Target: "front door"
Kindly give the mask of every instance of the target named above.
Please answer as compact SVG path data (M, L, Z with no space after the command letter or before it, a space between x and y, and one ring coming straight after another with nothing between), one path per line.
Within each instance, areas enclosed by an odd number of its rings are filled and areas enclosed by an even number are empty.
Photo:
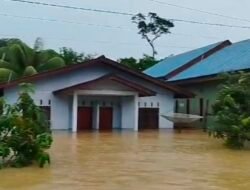
M139 129L158 129L159 127L159 109L157 108L140 108L139 111Z
M93 111L92 107L78 107L78 113L77 122L77 126L78 130L91 130L92 128Z
M111 107L100 107L100 111L99 126L99 130L112 130L113 122L113 108Z

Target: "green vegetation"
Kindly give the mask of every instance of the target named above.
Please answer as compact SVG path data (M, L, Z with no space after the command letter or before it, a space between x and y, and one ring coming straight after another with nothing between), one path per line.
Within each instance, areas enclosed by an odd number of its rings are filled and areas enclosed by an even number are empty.
M0 82L7 82L19 78L26 76L30 76L38 73L60 68L68 65L81 63L87 60L91 59L95 56L88 54L87 56L83 53L78 53L74 51L70 48L65 47L61 48L59 53L51 49L43 50L43 41L41 38L37 38L34 44L33 48L30 47L22 41L18 39L0 39Z
M22 84L19 98L16 104L12 105L7 104L2 98L0 104L2 112L0 118L0 168L7 167L24 167L33 164L34 162L38 163L40 167L43 167L46 163L50 163L50 157L46 150L49 149L52 143L52 137L48 121L45 114L39 107L35 105L29 93L33 93L33 90L30 84Z
M32 48L25 43L19 39L0 39L0 82L7 82L23 77L34 75L38 73L56 69L61 68L68 65L84 63L85 61L93 59L95 55L80 53L76 52L71 48L64 47L60 48L59 53L54 50L50 49L44 49L43 45L43 41L41 38L37 38ZM148 68L156 64L157 60L153 57L145 55L140 59L136 59L132 57L119 59L118 62L132 69L139 71L143 71ZM147 32L141 35L149 37L152 32L157 37L150 42L152 43L165 32L168 33L169 31L167 30L165 21L160 18L152 13L151 15L154 23L152 27L149 23ZM134 22L136 22L137 18L135 15Z
M227 74L225 84L221 86L221 89L218 94L216 102L213 106L213 108L215 115L216 124L209 128L210 135L224 140L226 145L231 148L243 148L247 141L250 141L250 87L249 89L250 83L250 73L238 73L233 75Z
M152 57L150 56L144 55L144 57L138 60L132 57L128 58L123 58L118 60L118 62L124 65L125 65L130 68L138 71L142 71L146 70L146 69L151 67L157 63L158 61Z
M79 53L75 52L72 48L62 47L64 48L60 48L60 55L64 60L66 64L66 65L70 65L74 64L83 63L85 61L90 60L94 58L94 55L89 54L85 55L84 53Z
M37 39L34 44L33 49L19 39L4 39L0 40L0 82L5 82L13 80L20 77L33 75L37 73L65 66L65 62L57 52L51 49L43 50L43 44L42 39L38 38Z

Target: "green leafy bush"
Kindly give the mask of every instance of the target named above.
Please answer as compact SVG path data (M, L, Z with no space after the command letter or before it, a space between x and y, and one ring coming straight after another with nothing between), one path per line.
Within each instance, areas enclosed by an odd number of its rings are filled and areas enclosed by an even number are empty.
M59 57L55 57L49 60L48 61L47 63L43 64L42 64L38 67L38 71L41 72L48 71L53 69L57 69L65 66L65 63L63 59Z
M5 167L22 167L30 165L36 162L42 168L46 163L50 163L50 159L49 154L45 151L49 149L52 143L52 137L50 127L45 114L34 102L30 95L33 90L29 84L22 84L19 98L16 104L12 105L8 104L1 98L0 105L2 112L0 118L0 168Z
M213 110L215 115L216 125L209 127L209 134L217 138L224 139L226 145L232 148L243 148L246 142L250 140L250 79L250 73L240 73L231 75L227 75L226 78L225 84L222 85L217 97L216 103L213 106Z

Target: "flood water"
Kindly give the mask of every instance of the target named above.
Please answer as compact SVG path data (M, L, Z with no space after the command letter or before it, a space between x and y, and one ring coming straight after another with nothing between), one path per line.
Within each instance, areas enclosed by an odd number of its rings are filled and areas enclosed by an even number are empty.
M64 132L58 132L53 135L55 141L51 150L52 162L51 166L41 169L36 166L22 169L8 169L0 170L0 190L84 190L149 190L230 190L250 190L250 151L237 151L229 150L222 146L221 142L208 137L207 134L196 131L183 131L181 134L170 131L147 131L138 133L122 131L124 132L102 133L93 132L74 135Z

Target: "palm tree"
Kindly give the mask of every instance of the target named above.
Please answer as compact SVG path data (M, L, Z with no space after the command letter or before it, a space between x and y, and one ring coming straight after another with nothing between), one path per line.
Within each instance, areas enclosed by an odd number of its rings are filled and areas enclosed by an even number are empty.
M10 40L7 41L6 46L0 47L0 82L7 82L15 79L20 77L33 75L39 73L37 72L42 72L57 68L64 67L65 63L58 53L51 49L43 50L43 42L41 38L37 38L34 44L33 49L26 44L20 40L16 39Z

